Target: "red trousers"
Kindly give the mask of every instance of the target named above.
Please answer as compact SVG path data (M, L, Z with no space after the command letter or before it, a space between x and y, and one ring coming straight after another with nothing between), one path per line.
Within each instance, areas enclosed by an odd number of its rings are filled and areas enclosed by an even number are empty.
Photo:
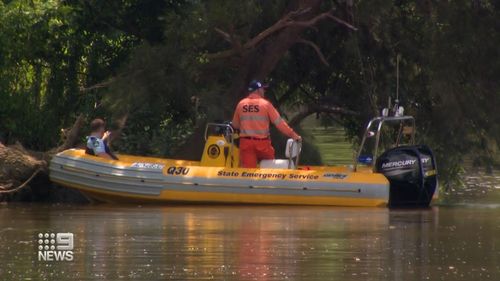
M275 159L275 151L271 144L271 139L259 140L240 138L240 167L249 168L257 168L257 161L268 159Z

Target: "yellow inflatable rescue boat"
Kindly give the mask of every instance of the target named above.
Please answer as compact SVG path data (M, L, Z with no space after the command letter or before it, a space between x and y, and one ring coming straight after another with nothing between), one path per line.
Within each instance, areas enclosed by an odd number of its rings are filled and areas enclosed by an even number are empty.
M118 155L119 160L111 160L86 154L84 150L72 149L64 151L54 156L50 164L50 176L52 181L61 185L79 190L91 199L104 202L167 203L261 204L361 206L428 206L437 185L434 156L425 146L401 146L400 141L409 131L411 143L414 139L414 122L411 116L401 117L378 117L370 121L362 145L352 166L299 166L300 144L289 140L286 154L288 159L268 160L262 161L257 169L240 168L238 147L231 126L226 124L208 124L205 134L205 148L200 161L187 161L125 155ZM368 140L375 139L375 149L373 155L378 155L377 149L384 134L381 129L383 123L394 123L399 125L396 145L376 158L377 162L373 165L372 156L361 154ZM413 128L408 129L407 120ZM376 126L376 131L372 131L372 126Z

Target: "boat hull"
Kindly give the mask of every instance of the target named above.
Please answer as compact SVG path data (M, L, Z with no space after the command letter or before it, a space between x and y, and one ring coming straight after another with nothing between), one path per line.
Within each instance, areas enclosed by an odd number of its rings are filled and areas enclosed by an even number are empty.
M359 206L386 206L389 199L389 182L383 175L368 171L352 172L346 167L305 167L300 170L276 169L251 169L199 166L198 162L120 155L120 161L115 161L84 154L82 150L71 149L58 154L51 160L50 173L51 180L61 185L80 190L85 195L95 200L114 203L203 203L226 204L263 204L308 205Z

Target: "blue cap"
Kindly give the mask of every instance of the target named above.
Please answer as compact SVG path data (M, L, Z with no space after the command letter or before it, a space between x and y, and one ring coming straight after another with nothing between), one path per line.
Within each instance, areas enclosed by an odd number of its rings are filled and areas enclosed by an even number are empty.
M249 84L248 89L247 87L248 92L252 92L257 90L261 88L266 88L269 86L265 84L264 84L257 80L252 80Z

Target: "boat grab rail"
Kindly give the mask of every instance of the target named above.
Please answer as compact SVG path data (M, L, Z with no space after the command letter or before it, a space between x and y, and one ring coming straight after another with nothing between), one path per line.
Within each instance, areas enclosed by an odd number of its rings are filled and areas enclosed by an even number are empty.
M288 153L288 169L296 169L298 168L299 160L302 148L302 141L297 140L293 140L292 144L289 146L287 146ZM295 150L297 151L296 156L293 155L295 154L294 152ZM297 148L295 149L295 146L297 146ZM294 164L292 167L292 163L294 163Z
M378 154L378 147L380 142L381 132L382 127L384 123L390 123L395 124L399 123L398 135L396 142L396 147L400 145L401 137L403 133L403 123L409 121L412 127L411 134L411 138L410 145L414 145L415 141L415 134L416 128L415 121L414 117L410 116L380 116L374 118L369 121L367 125L358 151L354 160L353 170L356 172L360 157L367 139L369 137L373 136L371 129L373 127L377 128L375 135L376 136L373 154L374 162ZM375 169L375 165L373 165L373 170Z
M222 127L228 129L230 129L229 130L231 134L231 141L233 138L234 130L232 126L230 124L222 123L207 123L206 126L204 136L205 141L209 140L208 139L208 131L210 127Z

